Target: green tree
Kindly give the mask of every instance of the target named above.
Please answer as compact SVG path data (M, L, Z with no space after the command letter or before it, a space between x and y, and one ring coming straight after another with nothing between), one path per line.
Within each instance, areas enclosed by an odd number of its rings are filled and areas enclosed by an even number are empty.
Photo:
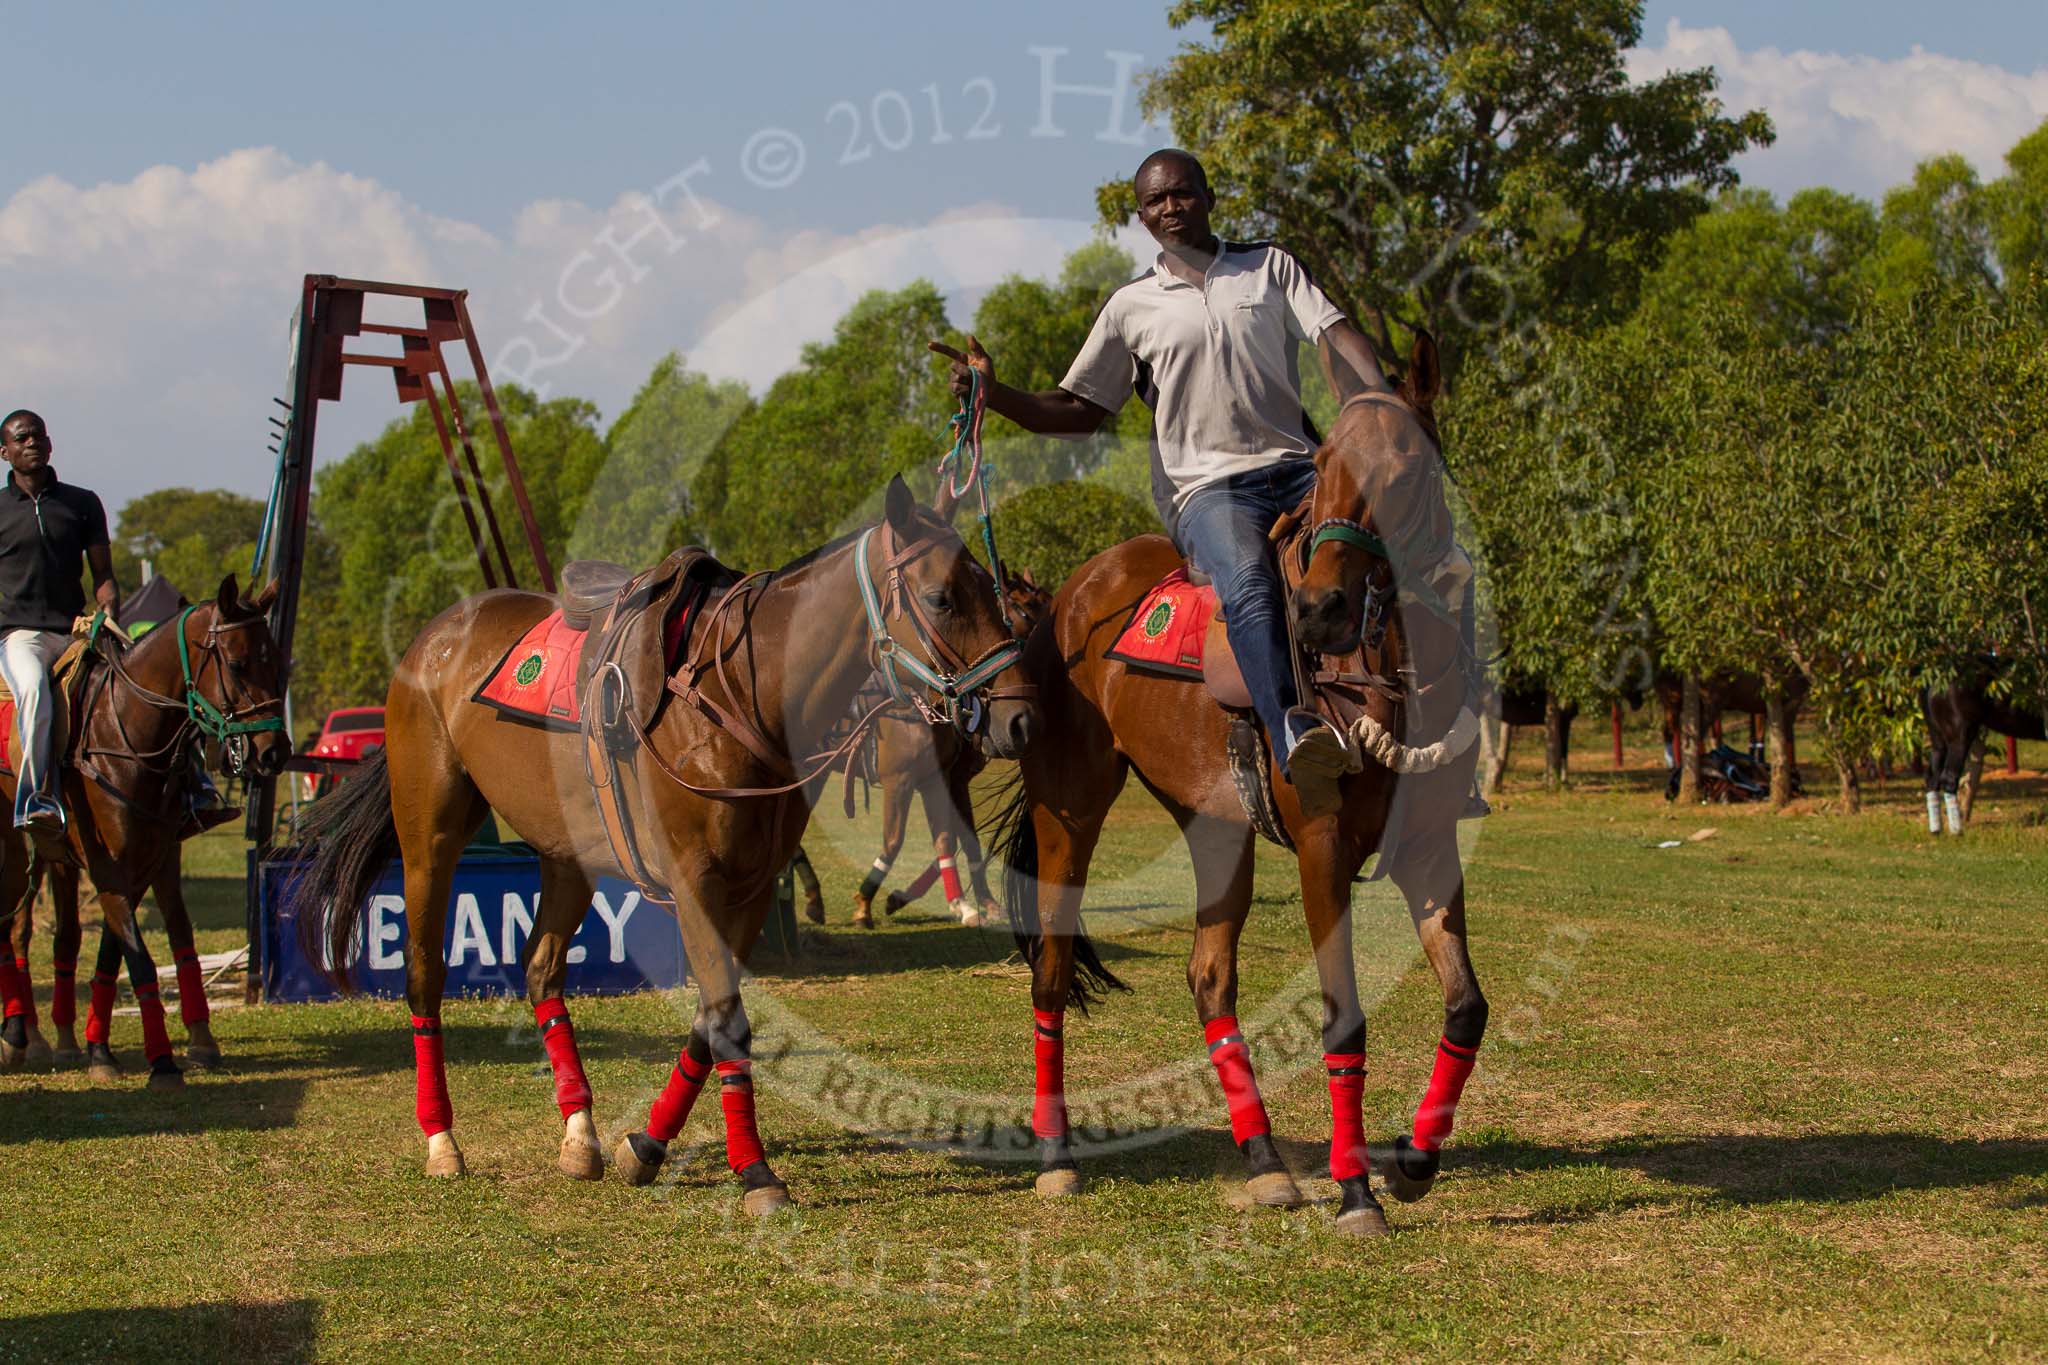
M1731 306L1745 309L1768 335L1784 341L1822 342L1845 330L1858 303L1863 272L1879 237L1877 215L1866 201L1828 189L1806 189L1781 208L1767 191L1741 190L1724 195L1714 208L1673 236L1662 259L1643 284L1638 316L1677 345L1699 321Z
M610 559L634 567L654 562L674 546L706 539L705 521L692 495L712 452L738 419L752 408L752 397L738 381L715 381L686 368L682 355L671 352L658 363L629 406L612 425L605 440L605 460L585 498L570 543L570 557Z
M1881 296L1896 302L1937 283L1995 290L2000 285L1993 261L1991 205L1974 169L1961 154L1950 153L1920 162L1910 182L1890 190L1884 197L1879 238L1871 264L1871 280Z
M1428 0L1179 0L1169 12L1175 27L1208 27L1147 83L1146 111L1169 114L1178 140L1206 162L1219 197L1219 220L1233 230L1285 241L1390 354L1397 349L1393 326L1429 328L1443 342L1453 375L1472 340L1514 309L1551 319L1625 316L1638 275L1665 237L1703 211L1712 192L1735 183L1732 157L1773 137L1762 112L1724 116L1711 69L1671 73L1641 84L1628 81L1622 56L1641 36L1640 0L1513 0L1461 5ZM1128 183L1119 181L1098 192L1104 219L1120 223L1134 210Z
M867 293L837 324L831 341L805 346L799 367L779 377L755 407L741 414L713 454L692 495L712 547L736 564L759 568L784 562L847 529L893 474L904 473L926 497L934 486L930 471L945 450L945 422L955 408L940 366L926 348L928 339L951 333L939 292L922 279L897 292Z
M387 426L381 435L316 473L312 513L322 552L309 557L293 683L299 709L312 711L382 699L396 662L422 626L442 609L485 587L458 497L451 483L429 414L423 404ZM544 544L559 567L585 495L605 460L594 407L584 400L564 397L543 402L520 386L506 385L496 390ZM486 479L517 578L523 587L538 587L513 499L493 461L485 463ZM480 395L466 382L457 390L471 430L486 430Z
M265 508L262 502L224 490L195 490L176 486L147 493L126 503L119 513L111 547L116 577L125 592L133 592L141 583L141 561L149 560L154 571L193 599L211 594L229 571L247 579Z
M1998 262L2007 278L2017 278L2032 272L2048 273L2048 119L2006 153L2007 175L1989 187L1988 210Z
M1151 505L1092 482L1060 482L1027 489L1003 501L995 515L999 548L1007 564L1028 570L1039 583L1055 591L1082 563L1112 546L1137 536L1161 531Z

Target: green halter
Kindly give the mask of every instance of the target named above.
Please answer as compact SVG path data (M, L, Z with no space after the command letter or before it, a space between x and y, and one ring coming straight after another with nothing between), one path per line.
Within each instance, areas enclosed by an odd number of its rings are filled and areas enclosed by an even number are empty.
M199 692L196 686L186 627L188 620L199 607L189 606L181 611L176 622L180 660L185 692L185 704L190 721L207 737L217 742L224 742L231 737L284 730L285 722L281 716L270 716L252 720L233 720Z

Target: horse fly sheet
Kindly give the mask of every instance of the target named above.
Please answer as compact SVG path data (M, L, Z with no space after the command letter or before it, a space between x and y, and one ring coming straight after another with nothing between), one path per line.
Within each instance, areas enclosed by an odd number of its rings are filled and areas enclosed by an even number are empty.
M571 733L581 729L581 714L578 687L581 659L590 630L568 625L560 608L530 628L496 665L472 698L494 708L507 718ZM670 619L663 634L665 671L673 668L692 613L690 602Z
M1106 656L1134 668L1176 678L1200 681L1203 677L1204 649L1208 627L1219 606L1214 587L1190 583L1185 568L1175 568L1144 596Z

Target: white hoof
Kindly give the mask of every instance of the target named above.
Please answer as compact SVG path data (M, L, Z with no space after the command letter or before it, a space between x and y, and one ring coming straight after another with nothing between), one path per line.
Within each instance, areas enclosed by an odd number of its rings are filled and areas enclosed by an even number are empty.
M466 1167L461 1153L450 1131L443 1131L429 1136L427 1140L428 1157L425 1172L430 1178L456 1178L466 1175Z
M589 1109L581 1109L571 1114L566 1121L558 1159L558 1169L569 1178L590 1181L601 1180L604 1168L601 1150Z
M979 910L969 902L963 899L949 903L948 909L962 926L972 928L980 927L982 922Z

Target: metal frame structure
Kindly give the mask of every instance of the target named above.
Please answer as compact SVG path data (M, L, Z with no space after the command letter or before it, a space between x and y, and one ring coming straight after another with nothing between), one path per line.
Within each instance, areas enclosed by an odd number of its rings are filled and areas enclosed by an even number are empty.
M276 400L286 411L285 419L271 418L278 462L256 557L257 575L280 584L270 621L289 687L306 545L319 403L340 399L347 367L383 368L391 372L400 404L426 401L487 587L520 586L470 429L457 400L445 346L460 343L479 389L489 428L542 591L554 592L555 580L467 307L466 291L307 274L292 323L289 398ZM276 778L250 783L246 830L249 841L249 998L255 999L261 977L257 862L270 851L276 822ZM418 326L364 322L364 303L370 296L418 301L422 317ZM395 356L351 351L347 341L367 334L400 338L401 354ZM295 757L286 772L325 769L331 764Z

